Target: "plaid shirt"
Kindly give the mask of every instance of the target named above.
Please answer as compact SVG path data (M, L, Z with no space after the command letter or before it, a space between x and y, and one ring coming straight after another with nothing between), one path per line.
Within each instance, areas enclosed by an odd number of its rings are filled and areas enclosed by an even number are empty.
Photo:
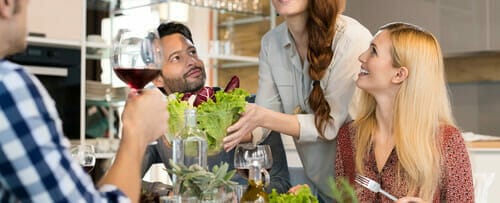
M54 102L38 80L29 74L20 66L0 59L0 202L109 202L131 202L124 194L113 185L105 185L97 189L90 178L78 163L73 161L68 150L69 143L62 133L61 123Z

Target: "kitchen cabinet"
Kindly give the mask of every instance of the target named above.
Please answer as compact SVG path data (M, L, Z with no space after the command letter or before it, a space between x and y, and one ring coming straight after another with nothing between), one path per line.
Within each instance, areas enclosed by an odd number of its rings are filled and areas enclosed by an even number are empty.
M36 0L30 2L28 5L28 16L27 14L28 21L27 25L30 36L36 36L40 38L33 38L32 41L38 42L41 40L42 42L50 40L56 41L54 44L77 44L81 42L82 38L83 29L81 25L84 17L84 7L83 0L58 0L42 1Z
M486 14L488 9L486 6L488 0L463 0L459 1L453 0L440 0L439 12L440 32L438 36L443 50L448 55L460 54L468 52L484 51L488 50L487 25L488 27Z
M355 18L369 29L374 34L379 26L383 25L389 22L401 21L416 24L431 32L436 36L440 43L445 56L453 56L468 53L500 50L500 15L497 11L500 9L500 2L492 0L403 0L393 0L371 1L365 0L349 0L347 4L346 14Z
M488 3L487 8L489 9L487 13L488 13L487 19L488 23L488 34L487 39L489 39L488 45L489 43L490 47L489 48L493 50L500 50L500 12L498 12L500 9L500 1L496 0L488 0Z
M391 22L402 21L418 25L423 27L434 33L438 32L437 15L437 0L382 0L378 1L358 0L349 0L347 2L345 14L356 19L374 34L378 29L381 26Z
M50 49L55 48L68 48L72 51L79 50L80 58L84 58L84 52L80 51L84 49L84 30L82 25L85 21L85 0L52 0L48 1L30 1L28 5L27 24L27 30L29 35L27 39L28 45L35 45L41 47ZM80 100L80 104L76 103L72 104L74 107L79 109L79 114L75 113L71 119L73 126L81 126L76 130L80 136L83 135L85 126L84 109L84 102ZM76 64L72 70L79 70L74 75L80 75L75 79L80 80L80 84L84 84L85 78L85 63L83 59L79 61L74 61ZM80 98L84 98L85 85L78 85L80 88ZM79 125L73 124L79 122ZM69 136L75 136L74 134Z

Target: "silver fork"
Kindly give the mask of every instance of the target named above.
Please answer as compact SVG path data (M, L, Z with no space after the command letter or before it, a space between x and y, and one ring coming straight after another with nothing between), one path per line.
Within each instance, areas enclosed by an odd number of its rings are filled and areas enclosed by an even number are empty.
M394 201L397 201L397 198L392 195L388 193L382 189L381 188L380 184L373 180L364 176L357 174L355 178L355 182L359 184L373 192L377 193L379 192L381 193L390 199Z

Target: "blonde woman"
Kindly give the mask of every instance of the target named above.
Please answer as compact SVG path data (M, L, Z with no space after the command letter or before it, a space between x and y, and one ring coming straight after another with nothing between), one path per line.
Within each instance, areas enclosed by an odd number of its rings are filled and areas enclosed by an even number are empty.
M459 131L455 125L447 92L442 56L438 42L432 34L413 25L402 23L394 23L382 26L367 50L358 58L362 65L356 85L361 89L358 113L354 121L346 124L339 130L336 160L336 175L348 177L355 188L360 202L393 202L379 193L372 192L353 181L356 174L361 174L380 183L382 189L399 198L398 202L440 202L444 199L448 202L473 202L473 189L471 167L466 147Z

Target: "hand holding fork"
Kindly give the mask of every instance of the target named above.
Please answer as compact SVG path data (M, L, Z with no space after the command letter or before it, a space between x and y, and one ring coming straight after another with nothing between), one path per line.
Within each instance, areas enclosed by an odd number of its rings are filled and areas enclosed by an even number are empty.
M357 174L356 173L355 182L357 183L368 189L373 192L377 193L379 192L381 193L390 199L394 201L397 201L397 198L392 195L388 193L382 189L381 188L380 184L373 180L364 176Z

